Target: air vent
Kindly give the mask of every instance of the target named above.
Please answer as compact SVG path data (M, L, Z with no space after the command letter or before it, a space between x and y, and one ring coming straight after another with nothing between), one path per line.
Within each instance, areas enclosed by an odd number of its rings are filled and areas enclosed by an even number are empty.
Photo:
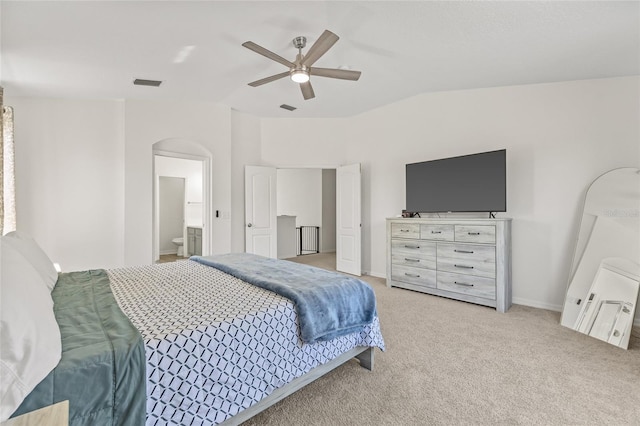
M282 104L281 106L280 104L280 108L290 111L293 111L297 108L286 104Z
M155 80L139 79L135 79L133 83L135 85L158 87L161 85L162 81Z

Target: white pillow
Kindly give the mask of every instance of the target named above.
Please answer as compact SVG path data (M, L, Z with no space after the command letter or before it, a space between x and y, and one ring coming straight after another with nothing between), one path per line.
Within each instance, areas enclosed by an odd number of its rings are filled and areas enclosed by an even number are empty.
M59 362L62 350L60 332L53 311L53 303L50 292L43 282L41 275L26 258L7 241L11 239L3 236L0 241L0 421L4 421L17 409L24 399L51 371Z
M52 262L44 251L40 247L30 236L23 232L17 231L13 231L6 234L2 239L6 238L6 242L25 257L31 263L35 269L42 277L44 282L50 291L54 288L58 278L58 274Z

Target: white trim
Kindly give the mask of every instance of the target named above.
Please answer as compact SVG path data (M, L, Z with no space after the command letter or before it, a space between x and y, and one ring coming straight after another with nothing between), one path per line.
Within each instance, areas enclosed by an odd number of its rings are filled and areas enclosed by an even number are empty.
M162 255L177 255L177 249L175 250L161 250L159 254Z
M562 312L563 305L546 303L532 300L523 298L514 298L512 299L512 303L526 306L558 312Z
M335 249L331 249L329 250L320 250L320 254L325 254L336 253L336 250Z
M383 273L371 271L363 271L364 276L365 275L372 276L378 278L385 279L386 282L386 273Z
M293 165L288 165L286 166L267 166L270 167L274 167L277 169L330 169L336 169L342 166L338 165L303 165L299 166Z
M190 160L201 161L205 160L209 157L198 155L188 154L184 153L168 151L160 150L153 149L153 155L157 155L165 157L178 158Z

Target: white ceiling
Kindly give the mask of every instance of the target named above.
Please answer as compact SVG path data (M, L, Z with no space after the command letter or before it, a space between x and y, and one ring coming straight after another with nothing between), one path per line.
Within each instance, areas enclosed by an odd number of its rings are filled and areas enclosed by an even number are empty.
M391 1L381 2L347 1L244 2L196 1L45 1L2 1L0 5L1 21L1 82L7 96L197 100L219 102L237 110L264 117L329 117L350 116L418 94L428 92L634 75L640 75L640 1L604 2L518 1L482 2ZM304 34L310 46L326 28L340 36L340 40L314 65L327 68L348 67L363 72L358 82L312 77L316 98L304 102L298 85L286 78L253 89L246 83L285 71L285 67L241 46L248 39L292 61L297 53L290 40ZM134 78L163 80L160 88L132 86ZM195 46L183 62L174 61L185 46ZM278 107L283 103L299 108L292 113Z

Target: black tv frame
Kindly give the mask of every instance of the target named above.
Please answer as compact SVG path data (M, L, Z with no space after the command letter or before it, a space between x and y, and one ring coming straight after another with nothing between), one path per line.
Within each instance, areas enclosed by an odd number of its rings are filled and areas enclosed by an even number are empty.
M407 164L405 165L406 193L406 211L411 218L415 213L454 213L488 212L491 218L493 212L507 212L506 153L506 149L497 150ZM491 185L492 189L489 193L483 189L482 185ZM438 197L430 207L429 198ZM490 166L497 166L494 170ZM456 196L453 192L460 194Z

